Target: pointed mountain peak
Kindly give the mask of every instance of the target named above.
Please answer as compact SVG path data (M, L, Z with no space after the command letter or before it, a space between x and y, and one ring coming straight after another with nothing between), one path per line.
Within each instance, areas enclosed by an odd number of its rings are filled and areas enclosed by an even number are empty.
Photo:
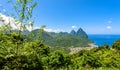
M83 31L83 29L81 28L79 28L78 31Z
M76 36L76 34L75 30L72 30L70 33L71 35Z
M77 32L77 36L82 36L80 37L88 38L87 33L81 28L79 28Z

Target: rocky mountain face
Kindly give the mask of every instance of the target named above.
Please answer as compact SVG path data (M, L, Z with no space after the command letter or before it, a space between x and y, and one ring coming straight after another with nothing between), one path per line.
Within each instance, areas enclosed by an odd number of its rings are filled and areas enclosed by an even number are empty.
M88 38L88 36L85 31L84 32L82 28L79 28L76 34L76 35L81 37Z
M69 33L74 36L78 36L86 38L88 38L87 33L81 28L80 27L76 33L75 30L73 30Z
M76 34L75 30L72 30L70 33L71 35L76 36Z

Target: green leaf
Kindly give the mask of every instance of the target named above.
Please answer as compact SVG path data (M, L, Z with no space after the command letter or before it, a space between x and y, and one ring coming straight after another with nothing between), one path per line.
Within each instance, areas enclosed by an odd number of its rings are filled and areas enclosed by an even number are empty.
M37 2L35 2L31 7L32 9L36 7L37 6Z
M16 2L20 2L20 0L16 0Z

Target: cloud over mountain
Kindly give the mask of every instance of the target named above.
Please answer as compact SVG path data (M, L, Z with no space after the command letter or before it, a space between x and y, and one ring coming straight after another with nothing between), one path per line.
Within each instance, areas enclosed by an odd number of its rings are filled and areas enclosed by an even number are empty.
M12 17L4 15L1 13L0 14L0 25L1 27L4 23L5 25L10 24L10 25L13 30L16 29L20 30L21 22L16 20ZM32 27L31 26L27 26L26 24L26 29L30 31L32 30Z

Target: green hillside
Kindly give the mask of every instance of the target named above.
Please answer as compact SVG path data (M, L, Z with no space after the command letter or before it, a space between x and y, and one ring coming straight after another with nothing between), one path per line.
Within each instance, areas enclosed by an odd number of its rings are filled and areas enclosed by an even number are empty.
M41 36L41 33L39 33L40 31L40 29L33 30L32 33L34 34L34 38L36 38L40 40L40 38L43 42L44 43L48 45L48 46L55 47L88 47L89 45L87 44L92 43L92 41L88 39L88 37L86 33L85 34L85 30L84 32L81 28L79 29L78 30L78 31L73 34L72 35L72 31L71 33L65 32L61 32L57 33L53 32L49 32L43 31ZM40 36L42 37L39 37Z

